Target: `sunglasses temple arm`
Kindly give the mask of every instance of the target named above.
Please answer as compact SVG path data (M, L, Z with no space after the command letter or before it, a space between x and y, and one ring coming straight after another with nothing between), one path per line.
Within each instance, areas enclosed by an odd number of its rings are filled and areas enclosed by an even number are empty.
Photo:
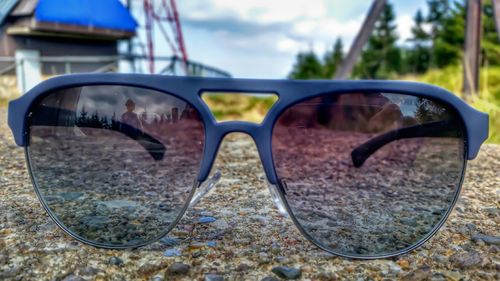
M166 151L166 147L158 140L152 136L144 132L140 129L134 127L122 122L115 121L117 125L117 129L113 130L119 132L136 141L150 154L152 158L158 161L163 159Z
M120 133L136 141L157 161L162 160L166 151L166 147L158 140L154 137L144 132L140 128L136 128L125 123L118 121L112 121L116 124L110 128L106 128ZM75 111L51 107L44 107L40 115L45 117L50 118L54 117L59 119L71 116L74 116L76 119L77 114ZM43 120L42 118L38 118L33 120L34 124L40 126L49 125L53 123L48 120ZM88 126L90 128L100 128L98 127ZM86 126L80 126L83 128L88 127ZM65 126L63 123L59 126ZM67 125L68 128L72 126ZM105 129L104 125L102 128Z
M397 129L383 134L371 139L355 148L351 153L351 157L354 165L357 168L361 167L369 157L375 153L384 146L394 141L401 139L406 139L428 137L450 137L452 132L449 128L456 128L457 122L453 120L445 120L431 123L417 125L409 127Z
M211 178L204 182L199 186L198 190L191 200L189 204L189 208L193 208L199 203L202 198L212 190L221 179L221 173L218 169ZM273 202L282 216L287 217L289 216L286 208L280 196L277 185L272 184L268 182L269 189Z

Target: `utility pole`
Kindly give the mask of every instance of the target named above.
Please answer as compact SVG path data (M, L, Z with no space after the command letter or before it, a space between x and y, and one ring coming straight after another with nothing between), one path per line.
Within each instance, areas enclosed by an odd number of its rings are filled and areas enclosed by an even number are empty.
M499 41L500 39L500 0L492 0L493 5L494 15L497 31L497 32L499 36Z
M468 0L467 3L466 37L464 60L464 79L463 91L466 96L471 96L479 91L480 56L482 32L482 0Z
M333 78L339 80L347 79L349 75L352 71L358 59L361 54L363 48L366 44L373 32L376 22L380 16L385 7L387 0L375 0L371 7L367 17L364 22L359 33L358 34L353 43L348 54L340 66L337 70Z

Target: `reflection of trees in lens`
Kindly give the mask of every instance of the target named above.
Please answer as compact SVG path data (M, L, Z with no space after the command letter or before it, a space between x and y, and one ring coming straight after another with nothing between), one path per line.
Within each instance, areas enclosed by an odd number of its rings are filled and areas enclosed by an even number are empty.
M419 123L426 123L439 120L445 120L450 119L450 110L442 105L436 103L428 99L424 98L417 98L417 109L415 113L415 116Z
M395 120L402 120L403 116L399 107L382 94L374 93L369 94L359 93L351 93L353 94L333 95L320 97L311 99L306 102L298 104L288 109L279 120L284 125L298 123L303 126L315 128L320 127L338 131L377 132L385 128L390 127ZM315 111L310 110L311 106L316 107ZM308 117L304 118L306 113Z

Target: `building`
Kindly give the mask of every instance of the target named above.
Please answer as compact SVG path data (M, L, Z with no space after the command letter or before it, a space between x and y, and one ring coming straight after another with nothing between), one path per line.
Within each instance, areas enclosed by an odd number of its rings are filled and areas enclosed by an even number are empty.
M128 39L135 36L138 24L124 5L118 0L1 0L0 5L0 75L10 73L17 74L19 89L23 92L40 81L42 76L50 76L74 72L87 72L102 71L110 68L117 67L118 50L117 45L118 40Z

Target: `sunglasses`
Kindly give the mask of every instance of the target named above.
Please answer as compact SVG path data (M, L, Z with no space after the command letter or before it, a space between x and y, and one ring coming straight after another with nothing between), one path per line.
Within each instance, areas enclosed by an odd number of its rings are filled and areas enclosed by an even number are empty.
M343 257L367 259L389 257L404 254L420 246L438 231L452 211L460 192L467 161L474 159L488 135L488 115L475 110L454 95L438 87L419 83L384 81L306 81L218 79L115 74L61 76L45 81L18 99L10 102L8 120L17 144L25 147L28 167L37 196L50 216L67 234L84 243L98 247L116 249L140 247L158 240L172 230L188 208L194 206L218 181L220 174L209 175L221 141L229 133L238 132L250 135L256 143L273 199L280 213L289 217L307 239L323 250ZM231 93L272 93L279 97L260 124L245 122L217 122L201 95L208 92Z

